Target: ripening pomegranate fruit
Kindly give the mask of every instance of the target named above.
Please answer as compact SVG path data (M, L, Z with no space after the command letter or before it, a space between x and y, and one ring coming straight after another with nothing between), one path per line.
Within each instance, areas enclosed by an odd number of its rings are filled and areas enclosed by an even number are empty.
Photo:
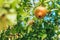
M34 12L34 15L38 18L42 18L46 15L48 11L45 7L41 6L40 6L36 8Z

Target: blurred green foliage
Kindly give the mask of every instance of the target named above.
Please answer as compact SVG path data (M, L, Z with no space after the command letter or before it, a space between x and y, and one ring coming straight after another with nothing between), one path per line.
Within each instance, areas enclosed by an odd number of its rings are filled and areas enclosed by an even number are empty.
M60 40L60 0L5 0L3 1L1 0L0 3L1 1L0 5L1 7L0 8L2 8L8 11L11 9L12 9L16 10L17 16L17 24L15 25L11 28L10 29L10 25L6 31L3 30L0 34L0 40ZM50 9L50 11L44 18L40 19L36 18L34 14L34 9L38 6L40 6L41 5L45 6L49 11ZM28 20L34 20L34 24L32 25L26 26L26 24Z

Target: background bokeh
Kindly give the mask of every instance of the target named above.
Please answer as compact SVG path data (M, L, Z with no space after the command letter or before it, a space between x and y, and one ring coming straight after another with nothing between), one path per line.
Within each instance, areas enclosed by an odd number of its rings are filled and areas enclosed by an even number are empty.
M0 35L0 40L60 40L60 0L0 0L0 17L2 14L3 13L7 15L6 18L9 20L5 23L3 22L5 24L9 25L8 26L8 28L7 26L5 31L4 28L0 29L1 30ZM44 18L40 19L36 18L34 14L34 11L36 7L40 6L41 5L42 5L48 9L46 10L50 10L49 14L48 12L47 14ZM30 20L34 20L34 22L32 25L28 25L27 27L27 22ZM2 22L1 22L0 20L0 26ZM7 12L7 13L4 12L8 11ZM2 27L1 25L0 27ZM0 19L1 20L1 17Z

